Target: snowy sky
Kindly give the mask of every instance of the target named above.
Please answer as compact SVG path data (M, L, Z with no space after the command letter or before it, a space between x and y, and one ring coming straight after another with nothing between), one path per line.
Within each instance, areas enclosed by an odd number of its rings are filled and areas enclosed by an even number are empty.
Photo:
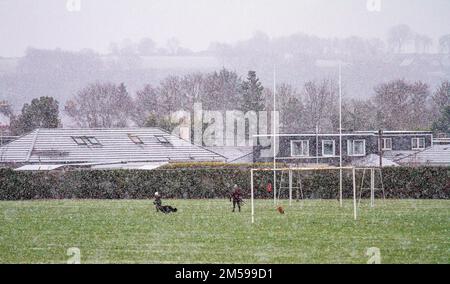
M408 24L415 31L427 34L436 39L443 34L450 34L450 0L381 0L381 12L370 12L367 8L367 2L376 0L0 0L0 57L22 56L27 46L52 49L57 47L70 50L89 48L102 52L107 52L110 41L120 42L125 39L137 41L144 37L151 37L162 47L170 37L177 37L183 46L196 51L206 49L211 41L232 42L248 38L256 31L262 31L271 36L281 36L301 32L327 37L338 37L354 35L385 38L388 27L402 23ZM66 1L81 1L80 11L70 12L66 6Z

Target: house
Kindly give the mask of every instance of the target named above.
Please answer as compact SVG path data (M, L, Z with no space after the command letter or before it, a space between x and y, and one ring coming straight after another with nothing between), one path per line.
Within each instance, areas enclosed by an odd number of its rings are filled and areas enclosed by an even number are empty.
M55 129L37 129L7 144L0 147L0 164L8 166L20 167L19 169L29 170L42 169L53 169L67 167L82 167L103 169L108 168L152 169L170 162L183 162L212 161L223 162L227 159L219 154L193 144L158 128L129 128L107 129L71 129L57 128Z
M383 131L380 137L378 131L358 131L342 134L342 156L343 164L360 164L364 160L370 160L373 165L374 155L379 156L379 144L381 144L382 152L382 159L387 159L395 162L395 158L406 156L422 151L431 147L433 139L432 133L424 131ZM339 165L340 157L339 148L340 134L321 134L310 133L306 134L278 134L276 161L291 164L312 164L310 163L333 165ZM270 135L262 135L254 136L254 162L268 162L273 161L273 150L271 146Z

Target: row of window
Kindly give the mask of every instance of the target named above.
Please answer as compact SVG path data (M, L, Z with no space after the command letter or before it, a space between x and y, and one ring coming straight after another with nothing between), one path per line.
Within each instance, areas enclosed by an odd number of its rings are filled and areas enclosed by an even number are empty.
M291 157L310 157L309 144L309 140L291 140ZM347 154L350 156L365 156L366 154L365 139L359 140L347 140ZM322 140L322 156L328 157L332 157L336 155L335 148L335 140ZM425 138L412 138L411 143L413 150L419 150L425 148ZM382 143L382 150L392 150L392 138L383 138Z
M425 149L425 138L411 138L411 149L414 150L420 150ZM382 138L382 150L392 150L392 138Z
M98 140L96 137L90 136L73 136L71 137L77 145L90 145L94 146L98 145L102 145ZM128 136L131 141L136 144L144 144L144 143L140 137L136 135L130 134ZM154 136L156 137L157 141L163 144L170 144L169 140L165 136L159 135Z
M78 146L79 145L101 145L101 143L95 137L91 136L72 136L72 138Z

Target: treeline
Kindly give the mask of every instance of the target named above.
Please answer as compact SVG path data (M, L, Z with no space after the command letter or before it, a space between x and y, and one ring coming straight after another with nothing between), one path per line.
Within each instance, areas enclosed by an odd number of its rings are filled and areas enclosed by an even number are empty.
M273 92L270 88L264 87L254 71L249 71L246 78L241 77L234 71L223 69L219 71L207 73L194 73L182 76L168 76L156 86L148 84L134 94L130 94L124 84L98 82L90 84L77 92L62 108L62 112L72 120L71 126L87 128L103 128L137 126L155 126L170 130L175 126L170 120L170 115L177 110L193 111L194 103L202 103L203 110L214 110L269 111L273 110ZM449 132L450 102L450 81L444 81L433 91L426 83L419 81L411 82L401 79L378 84L374 89L373 94L367 99L346 98L345 93L345 84L343 90L343 127L348 130L384 129L389 130L434 130L438 132ZM285 132L311 132L317 129L321 132L337 131L339 126L338 82L328 79L317 81L307 81L300 90L286 83L277 85L277 103L276 108L280 113L280 131ZM61 127L59 115L59 103L51 97L41 97L23 106L21 114L12 115L11 130L16 136L38 127ZM3 112L11 113L10 109Z

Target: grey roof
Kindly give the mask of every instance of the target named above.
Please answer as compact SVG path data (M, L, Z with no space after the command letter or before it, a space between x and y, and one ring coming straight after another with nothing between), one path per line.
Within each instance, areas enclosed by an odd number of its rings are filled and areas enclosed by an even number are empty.
M252 163L253 161L253 148L252 146L246 147L248 146L211 146L213 147L208 147L206 148L217 153L223 156L227 159L226 161L230 163Z
M111 162L148 161L224 161L225 157L181 139L158 128L129 128L107 129L70 129L58 128L56 129L38 129L10 143L0 147L0 163L88 163ZM78 145L72 137L95 137L101 145ZM128 135L137 136L144 144L135 144ZM163 143L158 140L159 136L165 137L169 143Z
M383 151L383 158L386 158L395 162L396 162L406 157L410 156L419 152L419 150L385 150L387 151Z
M397 161L402 164L414 164L427 165L446 166L450 166L450 145L433 145L432 147L427 149L407 156Z
M375 167L379 166L379 162L380 156L376 154L370 154L366 156L355 160L350 163L354 166L363 167ZM382 158L382 166L398 166L398 164L387 158L383 157Z

